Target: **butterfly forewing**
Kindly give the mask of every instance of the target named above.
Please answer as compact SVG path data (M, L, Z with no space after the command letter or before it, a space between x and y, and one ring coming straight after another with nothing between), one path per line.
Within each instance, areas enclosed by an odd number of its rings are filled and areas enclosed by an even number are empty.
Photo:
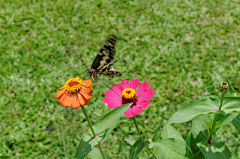
M94 78L94 82L96 83L98 79L97 74L100 74L105 75L109 77L114 77L121 76L121 73L119 72L113 71L109 71L110 67L116 62L119 60L112 61L115 53L115 51L114 47L116 42L116 37L112 36L105 44L104 43L100 50L91 67L92 68L88 70L89 75L93 77Z
M114 48L116 41L116 37L111 37L101 48L91 67L92 68L96 70L100 70L103 66L111 62L113 59L115 52Z

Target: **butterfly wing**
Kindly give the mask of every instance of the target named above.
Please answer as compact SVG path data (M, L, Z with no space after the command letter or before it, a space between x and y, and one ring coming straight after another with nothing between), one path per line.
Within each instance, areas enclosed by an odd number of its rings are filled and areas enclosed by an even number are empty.
M101 74L112 78L113 77L117 77L123 75L119 72L113 71L106 71L102 72L104 71L99 71L98 74Z
M112 37L102 46L100 51L99 52L92 65L91 68L95 70L100 70L106 65L112 61L115 53L115 49L114 48L116 41L116 37L112 36L114 37Z
M114 36L112 36L101 48L91 67L91 69L88 69L88 71L89 75L93 77L95 83L96 83L98 79L97 74L100 74L105 75L109 77L115 77L123 75L119 72L113 71L109 71L110 67L116 62L119 60L112 61L115 53L114 45L115 46L116 41L116 37Z

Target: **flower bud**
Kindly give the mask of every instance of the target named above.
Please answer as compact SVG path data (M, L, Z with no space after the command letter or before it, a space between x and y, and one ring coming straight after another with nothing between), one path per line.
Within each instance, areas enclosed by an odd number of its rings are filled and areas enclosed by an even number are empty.
M219 88L220 92L225 93L229 90L229 86L227 82L222 82Z

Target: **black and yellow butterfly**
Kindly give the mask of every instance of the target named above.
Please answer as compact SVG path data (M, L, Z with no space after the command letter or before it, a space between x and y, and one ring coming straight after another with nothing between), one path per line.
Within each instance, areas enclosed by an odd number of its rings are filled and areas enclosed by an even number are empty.
M123 75L119 72L113 71L109 71L110 67L116 62L119 60L112 61L115 53L114 45L115 46L116 41L116 37L114 36L112 36L101 48L92 65L90 69L88 69L88 75L86 76L92 76L94 80L95 84L97 82L98 78L97 74L101 74L110 77L117 77Z

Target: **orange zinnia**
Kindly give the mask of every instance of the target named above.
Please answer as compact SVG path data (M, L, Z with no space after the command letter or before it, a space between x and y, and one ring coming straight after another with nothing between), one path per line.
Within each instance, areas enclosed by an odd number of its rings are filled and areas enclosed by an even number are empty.
M91 97L92 91L92 81L90 80L83 80L80 78L79 77L73 78L69 77L71 78L59 89L61 90L56 93L56 98L59 98L59 101L62 106L68 107L72 106L73 109L76 109L83 105L84 105L88 104L88 100L92 99L92 95Z

